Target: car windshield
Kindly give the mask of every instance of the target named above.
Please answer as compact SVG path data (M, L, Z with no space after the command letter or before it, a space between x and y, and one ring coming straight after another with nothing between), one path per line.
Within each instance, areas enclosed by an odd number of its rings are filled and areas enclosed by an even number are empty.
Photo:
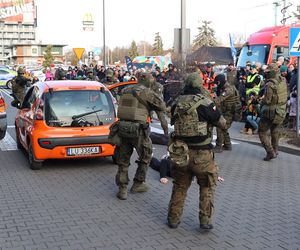
M260 62L263 65L267 63L268 53L269 55L270 46L268 45L252 45L248 46L244 46L241 51L239 56L237 65L238 67L242 67L246 66L246 62L249 61L252 63Z
M55 91L46 93L45 98L45 112L46 122L48 126L59 127L67 127L90 126L99 126L113 123L115 116L114 108L111 96L108 91L101 92L100 90L70 90L66 91Z

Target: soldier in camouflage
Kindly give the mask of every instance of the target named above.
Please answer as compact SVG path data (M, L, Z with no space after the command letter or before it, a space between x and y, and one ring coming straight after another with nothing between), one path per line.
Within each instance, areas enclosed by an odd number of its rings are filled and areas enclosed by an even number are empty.
M174 125L174 133L172 134L168 149L173 166L173 174L174 178L171 199L169 203L168 216L167 220L169 228L177 228L180 223L187 191L191 184L193 177L195 176L200 189L199 220L201 229L209 230L213 228L212 221L213 211L214 193L218 178L218 168L214 161L214 156L212 150L212 127L215 126L225 128L226 122L212 100L201 93L202 84L202 80L197 72L187 76L183 93L176 101L171 108L171 124Z
M115 83L117 83L120 81L114 77L114 73L113 70L109 69L107 69L105 75L106 73L106 76L103 81L103 84L107 85L111 85Z
M161 126L163 130L165 135L168 135L168 123L166 119L166 111L156 111L157 117L161 124ZM152 90L161 97L162 101L163 99L163 85L159 83L156 81L155 80L151 87Z
M12 80L12 94L16 100L17 101L21 103L23 102L25 96L26 88L26 87L30 85L30 79L24 77L25 71L22 67L19 67L17 71L18 75L14 78Z
M261 119L259 123L258 132L260 140L267 154L264 160L269 161L274 158L276 158L278 154L278 150L279 134L280 126L283 122L286 114L287 92L287 87L285 82L283 78L279 76L279 72L278 67L276 63L272 63L266 68L265 73L266 82L264 86L264 93L262 97L260 102L261 106ZM270 130L270 136L268 131Z
M94 72L93 68L88 68L86 71L86 80L91 81L99 81L98 77L95 75L94 76Z
M154 83L154 79L151 74L144 73L139 76L138 84L129 86L123 89L118 105L118 121L112 125L110 136L115 132L119 138L119 143L116 143L118 152L117 162L118 166L118 171L116 177L116 183L119 187L119 192L117 193L117 197L122 200L127 199L127 186L129 181L128 174L128 170L130 163L130 158L135 148L139 157L137 162L138 166L134 179L134 182L130 190L132 193L145 192L149 189L145 182L147 170L152 156L152 143L149 136L150 132L150 111L160 112L164 112L166 108L161 96L157 94L151 89L151 85Z
M220 74L215 77L215 83L217 86L216 96L215 96L214 100L221 111L226 121L226 128L217 128L217 134L216 145L214 150L217 154L225 150L232 150L232 146L231 141L228 130L231 125L233 120L236 120L235 116L237 107L241 107L240 101L239 94L234 85L232 85L227 82L224 74Z

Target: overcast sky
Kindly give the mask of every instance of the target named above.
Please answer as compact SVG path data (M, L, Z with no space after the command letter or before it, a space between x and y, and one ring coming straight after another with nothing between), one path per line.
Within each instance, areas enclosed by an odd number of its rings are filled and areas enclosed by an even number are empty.
M155 33L159 32L162 38L165 49L173 47L174 32L174 28L180 28L180 0L105 0L106 30L106 45L112 48L119 46L129 46L134 39L137 42L144 40L153 45ZM37 39L44 43L59 44L65 44L71 47L83 47L87 48L103 46L103 37L102 6L103 0L86 0L82 1L76 0L36 0L38 10L37 14L38 18ZM201 1L203 0L186 0L186 20L187 28L191 28L191 43L197 33L197 29L203 20L211 21L211 27L215 30L217 39L225 44L229 44L228 33L246 37L250 34L264 27L273 26L275 22L274 0L254 0L250 1L238 0L225 1L219 0ZM85 13L91 13L94 20L94 31L83 31L82 26L83 17ZM292 11L296 11L296 6L300 4L299 0L290 0L293 6L288 9L287 17ZM282 17L280 11L283 5L282 1L277 1L282 4L278 9L278 25ZM292 22L296 18L289 18L288 23Z

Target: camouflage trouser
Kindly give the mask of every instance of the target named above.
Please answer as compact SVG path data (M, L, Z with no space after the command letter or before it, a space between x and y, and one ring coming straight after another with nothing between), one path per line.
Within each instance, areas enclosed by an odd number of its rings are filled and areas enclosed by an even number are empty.
M168 215L168 222L175 223L179 222L182 215L185 200L188 188L190 187L193 177L196 176L199 187L200 194L199 199L199 218L200 224L211 224L212 222L213 210L214 194L217 181L217 167L214 162L213 154L211 150L193 150L189 149L189 153L190 159L188 167L184 168L174 167L174 177L172 193L171 199L169 204Z
M228 130L230 127L232 123L233 118L233 114L229 113L226 113L223 115L226 121L226 129L222 129L217 127L216 129L217 133L216 146L220 146L220 147L224 145L225 147L227 146L231 146L231 141Z
M130 159L134 148L135 148L139 157L138 162L137 160L138 167L135 174L134 181L143 182L145 181L147 170L151 160L152 154L152 143L149 137L149 130L140 129L139 136L138 138L121 138L121 144L118 148L118 158L117 156L118 171L116 175L116 183L118 186L123 185L128 185L129 180L128 175L128 170L130 163Z
M258 130L259 137L263 147L264 147L267 153L272 154L277 152L278 150L279 134L280 128L280 124L273 124L269 119L263 118L262 118L259 123ZM270 136L268 132L270 129Z

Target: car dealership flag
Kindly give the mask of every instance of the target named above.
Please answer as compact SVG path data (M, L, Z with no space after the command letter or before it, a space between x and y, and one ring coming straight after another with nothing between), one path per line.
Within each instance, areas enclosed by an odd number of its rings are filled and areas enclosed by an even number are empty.
M129 71L133 69L133 64L131 58L127 56L125 56L126 66L127 64L127 70Z

